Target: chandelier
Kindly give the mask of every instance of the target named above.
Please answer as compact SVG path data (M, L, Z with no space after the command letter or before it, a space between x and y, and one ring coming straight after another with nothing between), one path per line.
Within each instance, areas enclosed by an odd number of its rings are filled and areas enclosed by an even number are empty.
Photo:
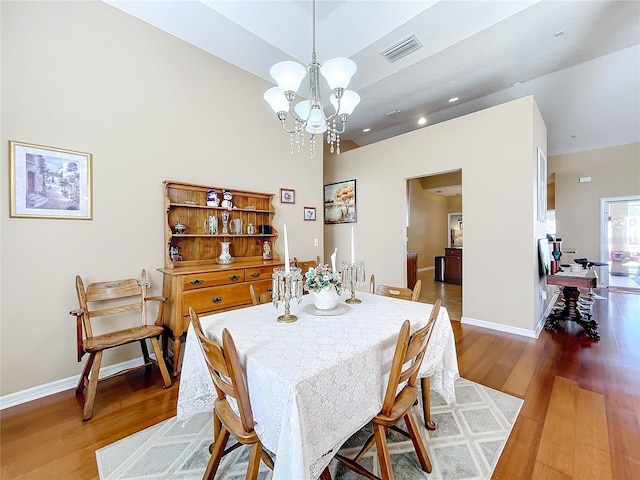
M346 89L357 68L354 62L346 58L336 58L326 61L321 65L317 62L315 34L316 15L315 0L312 1L312 37L313 43L311 63L306 67L296 62L286 61L278 63L271 68L270 74L279 86L266 90L264 97L276 114L284 130L290 134L290 149L293 154L295 144L298 152L304 143L305 132L309 134L311 157L315 157L315 135L327 133L327 142L330 146L330 152L340 154L340 134L344 133L348 118L361 100L356 92ZM332 91L330 98L334 111L331 115L325 115L320 92L320 74L324 77ZM305 76L308 76L309 86L309 99L293 105L296 93ZM293 127L288 128L286 124L289 115L293 120Z

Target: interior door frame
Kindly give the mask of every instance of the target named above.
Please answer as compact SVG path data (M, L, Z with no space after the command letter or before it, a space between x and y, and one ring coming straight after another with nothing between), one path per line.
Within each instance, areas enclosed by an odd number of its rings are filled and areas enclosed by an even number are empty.
M600 261L608 264L607 274L599 276L599 279L602 287L608 288L609 284L609 279L610 261L608 251L608 245L607 238L609 218L608 215L608 207L610 203L614 203L626 201L640 201L640 195L631 195L633 196L609 197L600 198Z

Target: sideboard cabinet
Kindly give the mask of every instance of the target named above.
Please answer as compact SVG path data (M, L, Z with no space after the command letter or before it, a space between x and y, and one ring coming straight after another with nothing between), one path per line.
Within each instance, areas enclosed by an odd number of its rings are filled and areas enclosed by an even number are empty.
M165 332L163 347L166 362L171 367L174 378L179 373L181 348L190 322L189 307L193 307L199 316L251 305L249 285L253 284L258 294L271 290L273 268L283 265L273 248L278 235L273 223L275 212L273 205L274 194L245 191L171 181L164 181L165 207L164 238L165 266L158 269L163 275L163 296L167 299L163 313ZM221 242L225 242L232 259L230 263L218 263L223 247ZM222 207L223 190L231 192L233 208ZM211 191L215 192L220 203L216 206L208 200ZM223 218L228 219L225 232ZM171 339L173 348L168 348Z
M445 277L445 282L460 285L462 284L462 248L445 248L445 267L444 271Z

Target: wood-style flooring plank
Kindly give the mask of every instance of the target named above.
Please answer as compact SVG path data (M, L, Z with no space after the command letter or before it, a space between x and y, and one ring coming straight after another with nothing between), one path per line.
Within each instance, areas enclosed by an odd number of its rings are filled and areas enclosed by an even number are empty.
M577 382L565 379L561 377L556 377L553 387L550 404L548 409L536 458L536 463L533 473L534 478L544 477L548 471L559 472L571 479L573 470L576 426L576 419L578 399L578 387Z
M609 451L608 428L604 396L584 389L579 388L577 402L577 415L576 430L573 436L575 445L573 461L573 477L585 479L590 478L602 480L612 480L612 474L611 459Z

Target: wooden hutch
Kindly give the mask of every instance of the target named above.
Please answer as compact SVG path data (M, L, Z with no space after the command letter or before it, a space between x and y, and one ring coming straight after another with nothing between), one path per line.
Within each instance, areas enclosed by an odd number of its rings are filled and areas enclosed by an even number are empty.
M166 333L163 344L165 359L172 369L173 377L177 376L180 370L181 346L190 322L189 306L201 315L239 308L251 305L249 284L253 284L258 293L269 291L272 286L272 273L274 267L283 265L273 248L278 235L273 225L275 210L273 203L274 194L238 190L172 181L164 181L165 211L164 237L165 267L157 269L163 274L163 296L167 298L163 314L163 321ZM207 205L208 191L213 190L223 200L223 189L232 192L233 209ZM221 242L229 242L229 251L234 260L228 264L219 264L218 259L222 249ZM209 224L210 217L217 217L218 224L217 233L210 233ZM228 233L223 233L223 213L228 215ZM268 242L267 251L273 258L264 260L265 242ZM241 233L235 233L236 219L241 221ZM170 338L173 342L172 352L168 347Z

